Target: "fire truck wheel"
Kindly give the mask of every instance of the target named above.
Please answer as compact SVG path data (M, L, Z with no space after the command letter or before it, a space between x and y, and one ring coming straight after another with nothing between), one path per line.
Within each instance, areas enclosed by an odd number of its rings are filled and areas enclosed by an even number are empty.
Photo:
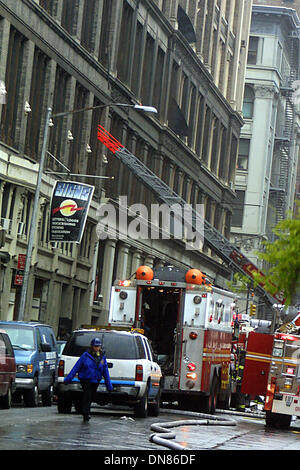
M218 402L217 407L224 410L229 410L231 406L232 402L232 395L230 391L225 394L223 399L219 399Z
M217 402L219 389L219 383L218 379L216 375L214 375L211 387L209 396L204 397L203 401L202 410L205 413L214 414L216 409Z
M271 411L266 411L266 425L269 427L280 429L288 429L290 425L291 421L291 416L289 415L282 414L278 413L274 413Z
M213 379L212 386L211 385L210 400L209 413L214 414L215 412L218 398L219 390L219 382L217 376L215 375Z

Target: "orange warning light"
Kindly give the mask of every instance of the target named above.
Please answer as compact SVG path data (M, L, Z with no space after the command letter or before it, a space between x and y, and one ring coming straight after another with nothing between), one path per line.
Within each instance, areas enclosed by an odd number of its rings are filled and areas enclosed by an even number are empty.
M187 283L197 284L200 285L204 283L204 277L203 273L199 270L195 269L189 269L191 270L187 271L185 278Z
M152 280L154 275L153 272L153 271L150 267L146 266L141 266L137 269L136 274L136 279L139 280Z

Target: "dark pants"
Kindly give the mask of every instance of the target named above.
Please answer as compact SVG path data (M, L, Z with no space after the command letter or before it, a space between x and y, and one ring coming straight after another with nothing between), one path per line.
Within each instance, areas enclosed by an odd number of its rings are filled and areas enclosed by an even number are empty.
M90 413L91 404L95 399L96 392L98 385L98 383L92 383L88 381L80 381L83 390L82 405L82 412L83 416L88 416Z

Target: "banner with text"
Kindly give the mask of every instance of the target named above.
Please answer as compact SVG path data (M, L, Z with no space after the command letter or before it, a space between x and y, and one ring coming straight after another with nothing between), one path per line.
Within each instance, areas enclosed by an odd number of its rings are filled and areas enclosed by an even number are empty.
M65 181L57 181L53 189L51 201L50 217L49 240L52 242L63 242L80 243L81 241L90 205L94 191L94 186L75 182Z

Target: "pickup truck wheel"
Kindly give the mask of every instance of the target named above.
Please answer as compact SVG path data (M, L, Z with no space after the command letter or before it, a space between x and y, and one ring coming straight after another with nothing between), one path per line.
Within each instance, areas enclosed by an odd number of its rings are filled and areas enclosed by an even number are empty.
M77 398L73 400L74 406L77 414L82 414L82 398L80 397L81 398Z
M57 401L57 405L58 413L64 413L69 414L71 413L72 405L72 400L70 397L66 396L63 394L64 395L59 395Z
M148 408L148 415L154 417L155 417L159 416L160 410L161 392L161 390L159 390L155 401L154 403L149 403Z
M33 388L24 392L24 402L26 407L37 407L39 403L39 394L38 390L37 381L35 380Z
M134 416L137 417L143 418L147 417L148 411L148 387L147 387L144 394L142 398L134 407Z

